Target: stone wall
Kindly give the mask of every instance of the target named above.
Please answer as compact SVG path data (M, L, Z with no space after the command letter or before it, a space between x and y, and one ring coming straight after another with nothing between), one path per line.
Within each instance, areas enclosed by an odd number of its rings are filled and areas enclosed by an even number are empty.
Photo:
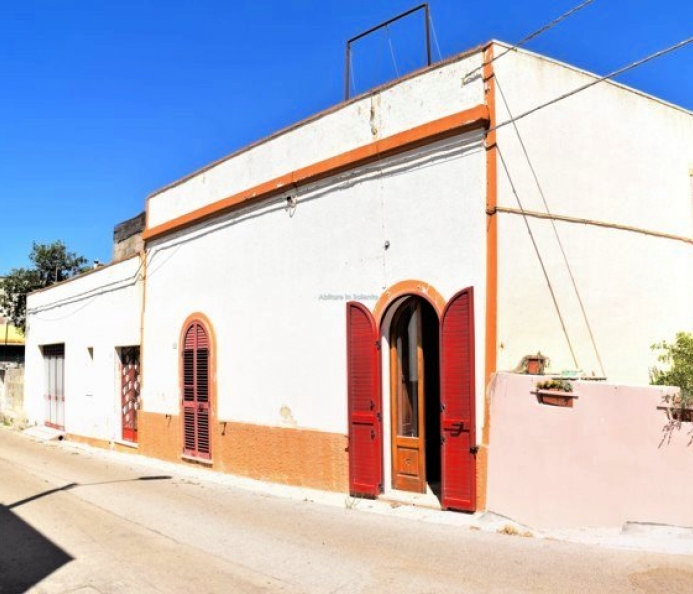
M114 228L113 239L113 261L118 261L126 258L144 249L144 243L141 235L145 225L145 213L143 212L136 216L119 224Z
M24 405L24 367L15 367L17 368L0 369L0 421L13 424L25 424Z

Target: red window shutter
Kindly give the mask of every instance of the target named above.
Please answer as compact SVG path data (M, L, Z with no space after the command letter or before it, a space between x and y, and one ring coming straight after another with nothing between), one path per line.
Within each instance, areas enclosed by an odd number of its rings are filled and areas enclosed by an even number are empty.
M210 342L206 329L199 323L193 322L186 332L184 341L182 370L183 374L183 446L184 454L206 459L211 459L210 426Z
M476 470L475 457L472 449L475 445L475 411L474 316L473 289L467 288L454 295L446 306L442 316L440 341L441 377L442 482L442 507L474 512L476 503Z
M347 305L347 359L348 391L350 491L352 495L375 497L382 491L382 424L381 401L380 356L377 329L372 315L363 305L350 301Z

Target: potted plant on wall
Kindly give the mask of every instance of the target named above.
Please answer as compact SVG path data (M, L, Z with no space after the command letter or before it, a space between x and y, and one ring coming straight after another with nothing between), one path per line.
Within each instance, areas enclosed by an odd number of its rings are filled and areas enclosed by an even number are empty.
M657 358L658 362L664 365L663 369L655 366L650 369L650 384L678 388L678 391L665 393L658 408L666 411L667 417L671 422L693 422L693 334L685 332L678 332L673 343L665 341L651 345L652 351L659 351Z
M552 379L536 383L536 389L535 393L539 402L546 405L572 408L574 400L578 397L573 391L573 386L569 381L561 379Z
M515 373L519 373L531 375L543 375L546 369L550 364L549 358L544 355L539 351L535 354L525 355L522 359L520 363L514 371Z

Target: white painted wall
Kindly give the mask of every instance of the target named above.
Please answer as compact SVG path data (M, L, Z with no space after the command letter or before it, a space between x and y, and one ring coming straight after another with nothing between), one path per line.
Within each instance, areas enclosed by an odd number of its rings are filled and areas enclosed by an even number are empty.
M613 83L602 83L516 122L551 213L602 221L691 237L693 230L692 196L689 173L693 160L693 114ZM676 331L693 329L693 246L677 241L571 223L556 223L556 229L562 243L609 380L628 383L648 383L648 368L656 362L649 346L656 341L673 338ZM524 355L539 351L551 357L553 370L575 369L560 323L526 225L521 215L498 213L499 242L498 368L513 369ZM516 50L494 62L497 84L497 118L499 123L593 80L594 76L527 52ZM544 262L581 369L602 374L576 294L550 221L527 219ZM519 208L511 182L525 210L547 211L513 125L498 129L498 147L508 168L499 160L499 205Z
M65 343L65 430L70 433L107 440L118 439L121 433L120 409L119 362L116 347L140 345L141 280L140 257L134 257L94 271L30 295L27 304L27 321L25 399L26 414L30 422L42 424L46 418L44 395L45 385L42 345ZM88 348L93 348L93 360L89 353Z
M484 103L483 83L478 77L466 85L460 84L465 74L481 64L481 54L476 52L449 63L404 80L393 86L378 90L288 129L266 142L258 144L180 183L148 198L148 227L153 227L204 206L298 169L414 127Z
M346 302L351 297L372 306L386 288L402 280L419 279L432 285L447 299L462 288L474 285L476 302L478 396L481 402L483 383L485 276L485 153L481 131L443 141L299 190L296 211L287 210L285 200L276 200L226 216L149 244L144 339L145 365L143 408L151 412L179 414L178 345L186 317L200 311L211 319L217 339L218 419L277 426L294 426L341 433L347 433ZM294 152L311 152L311 147L298 145Z

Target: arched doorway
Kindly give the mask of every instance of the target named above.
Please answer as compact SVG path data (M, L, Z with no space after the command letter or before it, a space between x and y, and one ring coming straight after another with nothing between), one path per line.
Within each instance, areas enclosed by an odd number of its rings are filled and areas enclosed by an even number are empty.
M443 508L474 511L476 506L475 371L474 307L473 288L469 287L456 293L440 308L420 293L388 294L383 310L376 307L378 322L365 305L353 301L347 303L347 382L349 438L349 491L355 496L378 497L384 490L384 478L397 489L423 492L427 485L437 495ZM384 364L391 370L382 376ZM391 469L382 463L391 459Z
M428 484L434 492L438 492L441 475L440 437L439 322L436 311L426 300L418 296L409 296L397 304L390 324L388 337L390 365L390 400L392 489L424 493Z

